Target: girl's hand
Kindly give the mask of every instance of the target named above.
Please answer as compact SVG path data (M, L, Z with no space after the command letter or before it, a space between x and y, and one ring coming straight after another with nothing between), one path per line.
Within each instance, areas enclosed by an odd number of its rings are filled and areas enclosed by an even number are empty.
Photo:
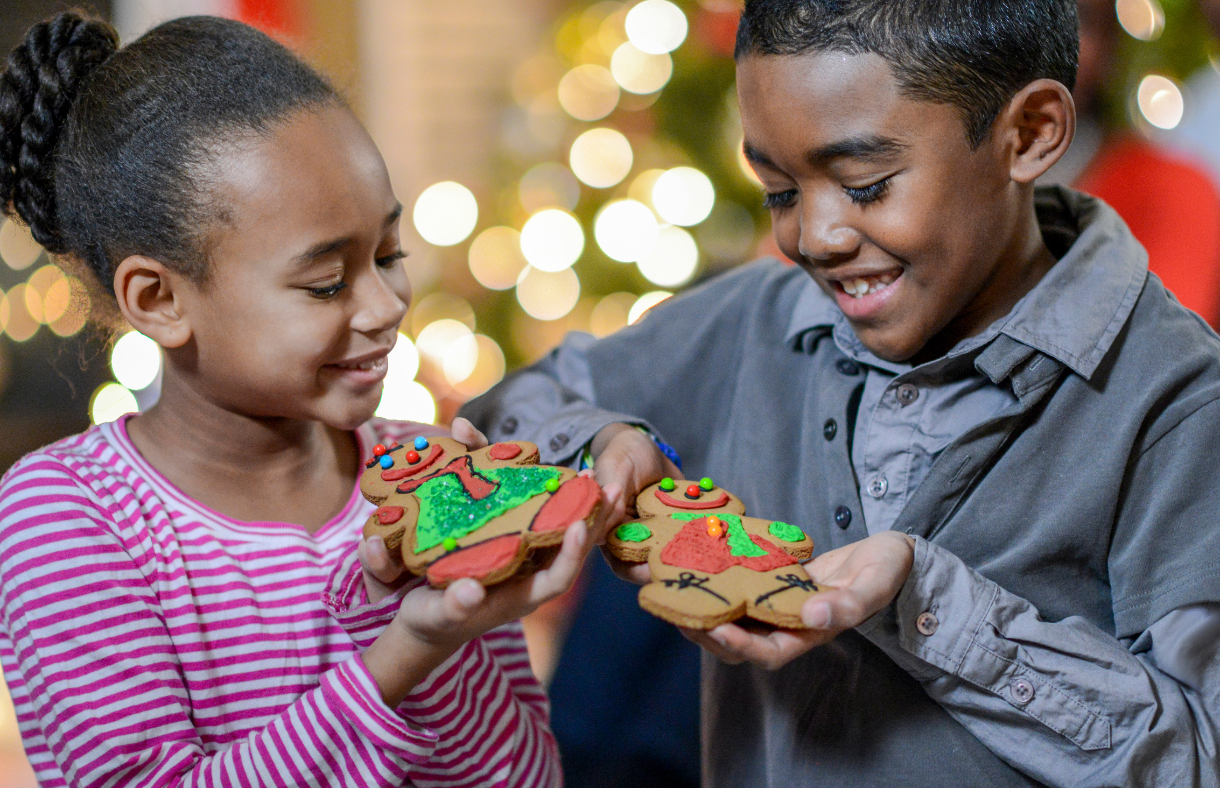
M886 531L821 555L804 566L818 585L832 589L808 599L802 610L802 619L812 630L778 630L765 634L753 633L735 624L722 625L708 632L682 629L684 635L727 663L750 662L773 671L815 647L831 641L841 632L857 626L891 603L905 584L913 563L915 542L911 537L896 532Z

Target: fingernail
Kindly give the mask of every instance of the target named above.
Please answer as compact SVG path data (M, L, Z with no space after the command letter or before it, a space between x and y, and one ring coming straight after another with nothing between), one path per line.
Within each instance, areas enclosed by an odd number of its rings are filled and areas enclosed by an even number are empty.
M572 525L569 530L575 531L575 535L573 539L577 548L583 548L587 538L587 527L583 521L578 521Z
M372 555L382 556L387 554L387 549L382 537L378 536L373 536L367 540L368 549Z
M723 647L727 647L728 643L727 639L719 628L710 631L708 634L711 639Z
M802 612L802 618L805 624L810 627L816 629L829 629L832 622L832 613L830 605L824 602L816 602L805 606Z
M465 607L470 608L475 606L481 602L484 596L484 591L482 586L476 581L471 580L467 582L459 582L457 587L454 592L457 601Z

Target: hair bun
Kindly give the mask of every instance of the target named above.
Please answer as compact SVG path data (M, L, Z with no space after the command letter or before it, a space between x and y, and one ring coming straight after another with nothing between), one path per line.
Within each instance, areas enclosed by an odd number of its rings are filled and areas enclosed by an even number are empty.
M22 43L9 55L4 72L0 76L0 207L6 215L17 215L28 225L34 238L49 251L61 253L65 251L57 215L54 176L54 152L75 99L86 79L118 49L118 35L110 25L67 11L30 29Z

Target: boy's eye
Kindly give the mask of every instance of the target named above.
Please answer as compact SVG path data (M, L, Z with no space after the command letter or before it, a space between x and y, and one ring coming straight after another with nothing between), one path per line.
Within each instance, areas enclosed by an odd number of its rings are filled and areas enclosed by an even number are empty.
M390 268L398 261L404 259L407 255L404 251L398 250L386 256L375 258L375 263L382 268Z
M307 288L310 295L316 298L323 299L331 298L347 287L347 282L340 281L332 285L315 288Z
M866 205L880 200L886 194L890 180L888 177L867 186L858 188L843 186L844 190L853 203L860 205Z
M791 207L795 202L797 195L797 189L791 189L781 192L770 192L766 193L763 203L765 209L772 209L784 207Z

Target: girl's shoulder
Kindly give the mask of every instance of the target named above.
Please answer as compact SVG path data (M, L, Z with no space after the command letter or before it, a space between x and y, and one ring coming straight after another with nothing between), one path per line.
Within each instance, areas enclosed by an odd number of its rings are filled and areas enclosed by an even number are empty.
M126 482L130 466L115 424L94 425L85 432L70 436L28 454L12 466L0 479L0 508L15 496L28 497L26 493L49 485L56 488L71 484L87 490L100 491L113 489L114 484Z

